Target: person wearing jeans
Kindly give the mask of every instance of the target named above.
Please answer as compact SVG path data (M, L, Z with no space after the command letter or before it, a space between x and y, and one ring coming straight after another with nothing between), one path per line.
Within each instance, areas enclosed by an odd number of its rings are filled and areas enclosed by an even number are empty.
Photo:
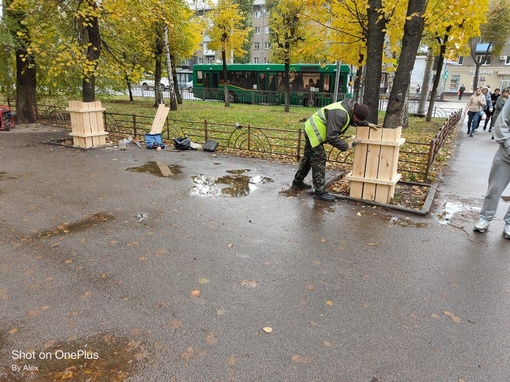
M482 93L481 88L477 88L474 94L469 98L468 102L465 107L464 112L465 114L467 111L468 119L468 129L467 133L472 137L478 125L483 109L486 104L486 98Z

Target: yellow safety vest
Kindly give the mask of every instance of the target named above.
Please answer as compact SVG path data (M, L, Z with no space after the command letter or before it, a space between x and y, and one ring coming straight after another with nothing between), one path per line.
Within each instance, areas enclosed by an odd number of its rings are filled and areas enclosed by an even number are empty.
M304 130L308 137L312 147L317 147L322 143L326 142L326 136L327 130L326 126L327 122L326 119L325 110L330 110L339 109L344 111L347 115L347 121L343 127L342 126L342 131L346 130L350 123L350 118L349 114L343 106L341 102L337 102L326 106L320 109L315 113L305 122L305 126Z

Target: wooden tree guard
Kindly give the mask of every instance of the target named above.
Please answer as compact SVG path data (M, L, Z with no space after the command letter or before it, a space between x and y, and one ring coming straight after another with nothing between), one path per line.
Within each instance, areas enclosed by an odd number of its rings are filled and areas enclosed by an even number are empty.
M397 174L397 169L399 153L399 147L406 141L401 136L402 127L394 128L379 128L376 130L366 126L358 126L355 139L362 143L355 147L353 166L352 170L346 177L350 182L350 197L382 203L389 203L393 197L395 192L395 186L402 174Z
M67 110L70 114L72 129L72 133L69 135L73 137L73 145L77 147L87 148L104 146L106 143L106 137L108 133L104 131L104 125L103 112L105 109L101 107L101 102L99 101L92 102L70 101Z

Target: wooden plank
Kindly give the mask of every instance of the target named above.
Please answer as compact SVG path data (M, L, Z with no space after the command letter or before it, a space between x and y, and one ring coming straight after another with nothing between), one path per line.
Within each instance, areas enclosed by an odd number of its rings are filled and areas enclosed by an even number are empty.
M160 104L157 111L156 116L153 122L150 132L150 134L161 134L167 117L169 112L169 107L165 106L164 104Z
M380 152L380 162L377 179L382 180L390 180L395 178L397 169L399 146L384 145L383 143ZM381 185L377 187L375 198L375 201L384 203L388 203L394 194L394 186L386 185ZM394 129L388 128L383 129L383 135L382 140L390 142L397 142L401 134L401 128L396 128Z
M365 178L372 179L378 178L377 177L379 165L379 158L380 154L381 146L380 144L369 144L368 146L367 159L365 173ZM376 184L367 182L365 182L364 187L363 195L363 199L372 201L375 197L376 189ZM371 129L369 135L369 140L380 141L383 133L383 129L375 130Z
M165 165L160 162L156 162L157 165L161 172L164 177L169 177L174 175L170 169L168 165Z
M368 147L367 143L361 144L355 147L354 151L354 155L352 171L350 175L356 177L363 177L365 174L365 169ZM356 181L358 182L350 182L350 197L361 199L363 194L363 182ZM368 140L369 134L369 127L359 126L356 130L356 140ZM349 180L349 176L345 177Z

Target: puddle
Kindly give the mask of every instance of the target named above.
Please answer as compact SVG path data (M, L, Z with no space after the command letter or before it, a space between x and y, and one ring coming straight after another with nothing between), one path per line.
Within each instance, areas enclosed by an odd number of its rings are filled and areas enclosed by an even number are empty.
M174 175L182 174L182 167L178 165L167 165L160 162L151 161L141 166L137 167L126 168L126 171L141 173L146 173L154 175L161 177L170 177Z
M390 223L398 226L405 227L422 228L427 227L430 225L428 223L424 223L418 222L413 221L408 218L391 217L389 221L390 221Z
M464 218L464 220L472 220L476 219L479 213L480 209L478 208L474 208L468 205L458 202L446 202L441 213L438 216L440 223L445 225L450 224L454 217Z
M30 349L22 349L18 347L8 348L3 344L2 353L7 355L9 362L5 380L11 382L36 381L59 381L63 380L82 381L98 381L119 382L124 381L135 374L137 369L148 357L148 352L140 342L124 338L120 338L107 334L103 334L63 343L58 343L50 340L40 348Z
M228 172L236 175L227 175L219 178L202 175L192 176L193 184L191 191L191 196L220 196L243 197L248 195L256 190L258 184L272 183L273 179L261 176L254 176L240 175L251 170L232 170Z
M65 223L58 226L55 229L46 231L38 234L37 237L51 237L57 235L62 235L78 231L82 231L99 225L99 223L109 221L113 219L113 214L100 212L88 216L84 219L76 222L70 223Z

